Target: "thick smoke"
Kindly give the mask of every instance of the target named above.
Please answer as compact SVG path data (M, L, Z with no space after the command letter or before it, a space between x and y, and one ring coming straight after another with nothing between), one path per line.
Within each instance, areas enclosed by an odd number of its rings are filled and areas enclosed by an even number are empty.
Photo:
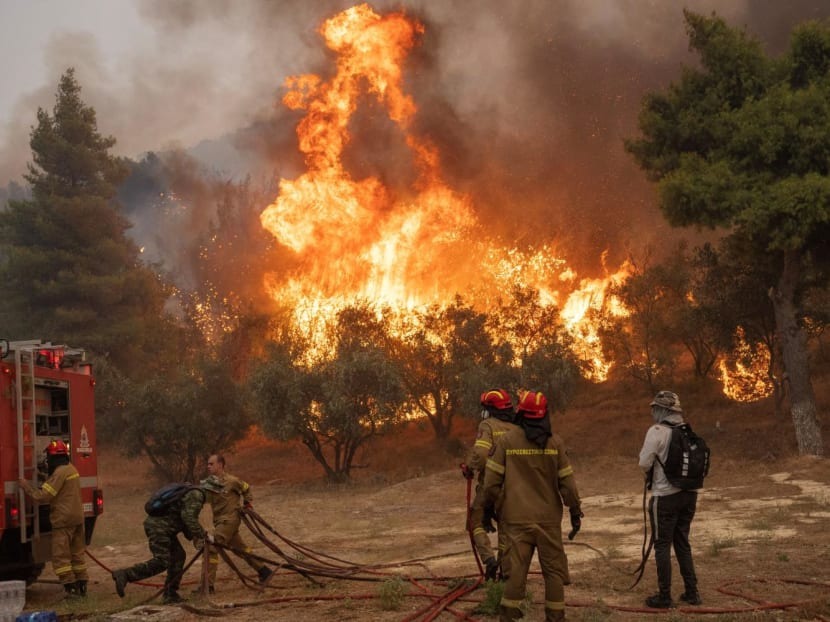
M407 69L407 88L420 108L417 130L431 137L440 147L449 185L472 196L476 211L490 231L501 231L506 240L535 243L557 238L579 272L597 272L599 254L608 249L611 263L618 263L628 251L676 237L655 209L653 189L621 146L623 139L637 134L637 115L643 95L677 78L681 64L692 64L680 4L658 0L586 0L505 2L501 0L460 0L451 2L383 0L372 4L377 11L404 10L422 20L427 30ZM74 65L86 101L96 109L100 131L118 138L118 152L133 158L146 151L187 148L220 176L238 179L245 175L294 178L303 169L292 128L300 116L278 103L286 76L308 73L330 74L333 60L316 31L322 20L354 3L331 0L315 1L152 0L138 5L141 17L153 28L154 40L116 64L103 57L92 35L57 34L44 54L51 73L50 83L21 99L6 127L7 142L0 149L0 184L19 178L30 155L26 139L38 106L51 108L59 74ZM827 1L687 0L687 9L706 14L715 12L761 39L772 53L783 51L792 27L804 19L830 17ZM376 174L394 187L408 183L407 155L391 124L376 120L382 110L368 106L353 121L354 138L345 159L354 176Z

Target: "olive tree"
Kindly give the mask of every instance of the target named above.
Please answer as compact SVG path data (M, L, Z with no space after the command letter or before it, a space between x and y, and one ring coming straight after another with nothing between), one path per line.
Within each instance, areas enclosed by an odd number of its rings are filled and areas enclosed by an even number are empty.
M405 398L401 377L387 350L388 320L363 303L358 303L341 310L327 328L328 341L333 345L332 351L316 358L309 350L309 345L296 330L284 330L280 338L269 345L263 358L253 369L249 382L249 389L253 407L265 433L281 440L299 439L322 467L329 482L349 481L353 469L361 465L357 462L360 451L365 449L370 440L388 431L400 418Z
M150 461L159 478L168 481L194 481L202 471L207 457L212 453L226 451L247 432L251 420L245 410L242 391L232 379L230 371L224 361L210 356L202 356L190 363L183 361L165 373L160 373L148 381L139 383L127 381L124 385L127 389L123 399L123 406L118 413L119 432L117 440L129 456L145 455Z

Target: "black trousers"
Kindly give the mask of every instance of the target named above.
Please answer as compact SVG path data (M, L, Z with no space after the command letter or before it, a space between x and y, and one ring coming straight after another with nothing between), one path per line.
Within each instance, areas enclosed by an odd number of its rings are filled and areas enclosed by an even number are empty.
M696 511L697 491L682 491L671 495L652 497L649 506L649 512L654 543L654 550L658 579L658 585L661 595L670 597L672 575L671 552L673 546L686 592L693 593L697 591L697 582L689 538L690 527Z

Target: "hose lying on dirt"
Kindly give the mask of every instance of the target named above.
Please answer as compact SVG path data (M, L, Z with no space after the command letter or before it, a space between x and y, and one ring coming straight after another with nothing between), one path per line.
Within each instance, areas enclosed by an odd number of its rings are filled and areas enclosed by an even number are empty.
M271 567L297 573L318 587L324 585L315 578L328 578L353 581L380 582L401 576L397 573L388 572L390 568L419 567L426 569L427 577L402 577L418 589L407 597L428 598L430 603L404 618L402 622L429 622L446 612L461 620L475 621L469 614L452 608L452 604L461 600L483 584L480 566L478 575L459 577L439 577L432 574L424 562L431 560L470 553L466 551L407 560L401 562L377 564L356 563L317 551L289 539L279 533L252 509L244 509L241 518L251 532L277 558L272 558L218 544L212 544L247 588L262 592L271 586L261 584L243 573L228 553L251 558ZM796 601L770 602L738 590L736 586L747 583L778 583L808 586L830 591L830 583L799 579L775 578L770 579L756 578L730 581L717 588L719 592L754 604L738 607L679 607L671 611L686 614L735 614L806 607L827 601L828 595ZM222 604L210 603L206 608L183 602L179 606L198 615L220 618L227 609L283 603L329 600L364 600L380 598L378 594L316 595L308 596L285 596ZM606 602L602 608L626 613L665 614L667 611L642 607L610 604ZM597 602L566 601L566 607L588 608L597 607ZM162 594L163 585L137 582L138 586L162 587L143 603L150 602ZM440 593L436 593L419 582L430 581L436 586L451 586ZM183 569L183 575L201 555L199 550ZM641 576L647 555L644 551L642 562L635 572ZM107 571L111 571L87 550L89 557ZM816 620L827 621L822 616L812 616ZM268 534L274 536L281 544L274 542ZM589 546L603 557L602 552Z

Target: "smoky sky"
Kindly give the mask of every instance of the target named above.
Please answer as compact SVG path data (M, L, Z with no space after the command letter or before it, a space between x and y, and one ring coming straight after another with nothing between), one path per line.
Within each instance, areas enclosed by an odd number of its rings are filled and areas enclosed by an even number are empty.
M421 20L426 30L406 65L406 89L420 108L415 129L438 144L448 185L470 195L482 225L509 241L536 244L556 238L579 270L596 273L600 254L607 250L613 263L645 244L663 244L675 235L655 208L654 189L623 148L623 139L637 134L637 116L644 94L678 79L681 66L696 63L689 51L682 10L717 14L761 40L769 53L783 52L793 26L804 20L830 18L830 3L825 1L689 0L685 4L655 0L457 0L450 1L400 0L371 2L377 12L401 10ZM84 100L96 109L100 131L117 137L117 152L134 158L147 151L191 147L221 174L238 177L247 173L292 178L303 172L293 128L301 115L280 105L285 77L308 73L331 75L334 59L316 30L324 19L354 4L332 0L233 1L229 0L148 0L138 3L139 15L153 29L153 42L113 65L96 46L94 34L56 34L45 53L53 82L22 97L7 124L7 141L0 149L0 185L18 178L30 156L27 137L38 107L51 108L59 75L71 64L82 86ZM379 107L368 101L352 121L353 139L343 157L353 176L377 175L394 187L404 188L412 176L407 153Z

